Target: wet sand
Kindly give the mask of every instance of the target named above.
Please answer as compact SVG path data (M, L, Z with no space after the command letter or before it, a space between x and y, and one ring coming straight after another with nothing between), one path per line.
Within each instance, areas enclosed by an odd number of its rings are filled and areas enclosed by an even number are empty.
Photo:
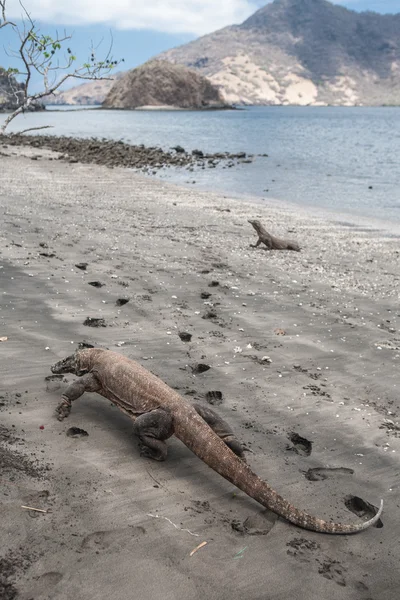
M68 600L74 596L84 600L140 598L156 600L243 599L249 600L324 599L395 600L399 587L399 385L400 334L399 329L400 251L398 238L383 230L332 222L273 202L261 205L165 184L124 169L58 161L49 150L1 148L0 165L0 292L0 357L0 585L4 598ZM252 468L292 503L318 517L350 523L369 508L354 497L376 506L384 499L383 525L353 536L329 536L305 531L276 518L208 468L176 439L169 441L169 458L164 464L141 459L130 420L107 401L91 393L75 402L70 418L58 423L54 412L63 389L74 376L46 380L55 361L71 353L83 341L117 351L137 360L187 398L213 404L251 451L247 455ZM269 252L248 247L257 239L247 219L258 218L274 235L299 241L303 252ZM103 319L105 327L84 326L86 318ZM212 368L195 376L192 368L201 362ZM72 426L88 433L74 438L66 434ZM193 335L189 343L179 339L182 331ZM190 557L190 552L205 540L207 544ZM87 262L85 271L75 266Z

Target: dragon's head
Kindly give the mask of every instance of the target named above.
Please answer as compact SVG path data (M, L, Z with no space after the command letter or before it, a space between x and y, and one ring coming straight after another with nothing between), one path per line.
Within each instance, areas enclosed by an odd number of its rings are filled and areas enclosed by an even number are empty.
M79 356L78 351L73 354L61 360L54 364L51 368L52 373L57 374L71 373L76 374L80 371L79 364Z
M79 349L73 354L55 363L51 368L52 373L57 374L71 373L80 376L87 372L91 369L91 363L100 350L101 353L102 350L91 348L82 348L84 349Z
M261 226L261 224L259 220L248 220L248 221L255 229L259 229Z

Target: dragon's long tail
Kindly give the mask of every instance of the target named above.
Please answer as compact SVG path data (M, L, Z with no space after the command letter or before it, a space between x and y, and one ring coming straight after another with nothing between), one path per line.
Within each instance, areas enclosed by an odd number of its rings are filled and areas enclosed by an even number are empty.
M180 440L207 465L259 503L294 524L302 528L317 532L335 534L353 534L364 530L377 523L381 515L383 507L383 500L377 513L368 521L350 524L335 523L316 518L298 509L283 498L272 488L252 471L249 466L233 453L226 445L198 415L191 407L186 409L178 417L174 416L175 436Z

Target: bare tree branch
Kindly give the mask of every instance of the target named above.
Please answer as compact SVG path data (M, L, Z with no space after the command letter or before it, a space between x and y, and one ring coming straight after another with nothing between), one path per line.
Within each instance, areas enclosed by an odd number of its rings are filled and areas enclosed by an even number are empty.
M29 128L16 132L9 134L12 136L19 135L32 131L42 130L44 129L53 128L53 126L49 125L44 125L46 126L41 126Z
M8 21L6 15L6 0L0 0L0 9L1 13L0 24L0 29L8 25L15 27L16 25L12 21Z
M92 44L90 49L89 60L80 67L73 69L76 58L70 48L65 46L72 36L65 33L60 36L57 31L55 38L40 31L21 0L19 2L24 14L22 27L6 20L6 0L0 0L0 28L7 24L12 25L19 42L18 50L6 52L8 56L19 59L23 66L23 70L12 68L8 69L11 89L14 96L18 100L16 109L9 115L0 127L0 134L4 134L9 124L19 115L29 109L32 104L45 97L53 94L69 79L88 80L113 79L108 76L119 62L112 59L113 38L110 32L111 41L104 60L97 60L96 55L99 45ZM36 93L30 93L30 86L32 77L35 72L43 78L43 90ZM19 90L14 83L14 77L23 78L22 86ZM66 72L59 78L57 74L62 71ZM28 128L25 132L38 128ZM63 59L61 53L64 49Z

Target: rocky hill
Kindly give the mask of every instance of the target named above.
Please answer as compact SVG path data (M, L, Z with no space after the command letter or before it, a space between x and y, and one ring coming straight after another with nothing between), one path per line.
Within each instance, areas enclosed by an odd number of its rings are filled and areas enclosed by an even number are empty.
M0 68L0 112L11 112L18 108L19 105L23 98L24 85L22 83L18 83L14 77L9 75L1 66ZM31 104L27 110L34 111L43 110L44 108L43 104L39 102L36 102Z
M208 79L188 68L163 61L151 61L139 67L129 71L118 81L114 83L103 104L104 108L134 109L146 107L193 109L222 108L226 105L219 90Z
M14 77L10 77L3 68L0 67L0 112L6 111L10 111L15 110L18 106L18 95L22 93L23 88L22 84L17 83Z
M400 15L382 15L370 12L358 13L323 0L276 0L259 10L242 24L228 27L160 55L156 58L192 67L222 89L227 101L242 104L290 104L311 105L328 104L349 105L366 104L371 105L400 104Z

